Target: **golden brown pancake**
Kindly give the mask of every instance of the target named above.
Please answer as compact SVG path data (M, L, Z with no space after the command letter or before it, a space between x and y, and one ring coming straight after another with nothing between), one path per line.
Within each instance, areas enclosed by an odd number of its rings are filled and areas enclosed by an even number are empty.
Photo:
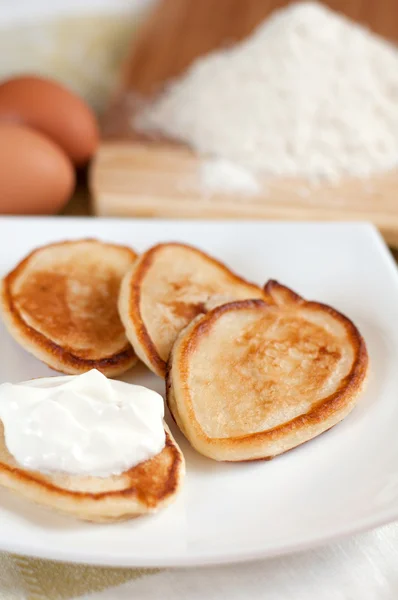
M133 265L123 279L119 299L119 311L127 336L139 358L154 372L161 376L165 376L167 360L174 342L180 331L196 316L217 305L233 300L252 298L266 298L267 294L257 286L246 281L232 272L224 265L198 249L180 243L164 243L153 247L143 254Z
M178 425L192 445L201 453L216 460L229 461L241 461L271 458L305 442L325 431L341 421L354 407L365 380L368 363L367 350L363 339L351 321L331 307L315 302L308 302L284 286L272 281L267 284L266 290L277 305L270 305L261 300L250 300L228 303L198 317L180 333L169 360L167 380L167 399L169 407Z
M129 248L93 240L78 240L47 245L34 251L3 279L1 289L1 305L4 322L12 336L28 351L54 369L63 373L76 374L95 368L109 376L121 374L136 362L136 356L126 337L117 309L117 301L121 279L136 259L136 254Z
M166 445L162 451L151 459L144 462L119 475L103 478L99 477L77 476L59 473L49 475L21 468L9 452L5 444L3 427L0 421L0 484L36 503L81 519L96 522L123 520L143 514L152 513L166 506L173 501L180 489L185 471L184 458L166 425Z

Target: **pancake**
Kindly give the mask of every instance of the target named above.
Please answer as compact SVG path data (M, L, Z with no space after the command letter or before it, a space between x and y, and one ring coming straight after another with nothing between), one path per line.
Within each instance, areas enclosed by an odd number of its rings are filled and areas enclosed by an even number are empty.
M363 339L351 321L331 307L315 302L308 302L284 286L272 281L267 284L266 291L277 304L271 305L261 300L248 300L226 304L198 317L181 332L175 344L168 364L167 385L167 401L171 412L179 427L195 449L207 457L223 461L242 461L271 458L305 442L334 426L350 413L354 407L365 380L368 364L367 350Z
M246 281L232 272L224 265L198 249L180 243L164 243L153 247L141 256L126 274L121 284L119 300L119 311L127 336L139 358L155 373L164 377L166 370L166 364L173 344L180 331L196 316L219 304L234 300L253 298L266 298L267 294L260 288Z
M151 459L144 462L119 475L104 478L98 477L76 476L60 473L49 475L21 468L8 451L5 444L3 427L0 422L0 485L16 492L33 502L80 519L96 522L117 521L155 512L171 503L180 489L185 471L185 466L183 456L166 425L166 445L162 451Z
M78 374L94 368L109 376L116 376L126 371L138 360L126 337L117 309L117 301L121 279L136 259L136 254L129 248L93 240L78 240L47 245L35 250L4 278L1 285L1 304L3 320L11 335L29 352L57 371L69 374Z

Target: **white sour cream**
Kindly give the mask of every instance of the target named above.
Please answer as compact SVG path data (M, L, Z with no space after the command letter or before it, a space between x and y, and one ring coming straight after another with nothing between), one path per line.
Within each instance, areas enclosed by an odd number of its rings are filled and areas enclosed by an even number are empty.
M28 469L46 472L58 471L70 474L106 477L119 474L161 452L165 445L165 433L163 424L164 406L162 397L157 393L144 387L108 379L96 369L81 375L44 378L16 384L6 383L0 385L0 419L3 423L7 448L20 465Z

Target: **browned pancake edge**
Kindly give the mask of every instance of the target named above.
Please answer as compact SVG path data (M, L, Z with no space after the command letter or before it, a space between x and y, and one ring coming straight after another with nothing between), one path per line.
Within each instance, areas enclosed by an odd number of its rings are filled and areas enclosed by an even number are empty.
M185 471L183 455L169 432L166 430L166 443L164 449L154 457L132 468L121 475L126 481L122 489L94 493L65 488L55 484L50 475L46 475L35 471L29 471L5 462L0 462L0 484L34 502L61 512L70 514L85 520L102 522L125 519L143 514L154 512L170 503L179 491Z
M63 372L74 374L81 373L93 368L97 369L109 376L117 375L127 370L138 361L132 346L128 343L123 350L115 354L99 359L85 359L74 354L70 348L59 345L26 323L20 314L13 299L12 291L12 284L26 267L34 255L41 250L57 246L73 244L77 242L90 242L96 244L111 246L129 252L134 259L138 256L131 248L123 246L101 242L90 238L83 239L63 241L36 248L7 275L3 279L1 283L1 299L3 319L12 336L24 347L51 368Z
M156 258L156 254L161 251L166 247L172 247L183 248L196 253L206 261L211 263L219 268L233 280L238 284L252 285L257 291L259 287L247 281L229 269L225 264L210 256L203 251L186 244L175 242L166 242L155 245L146 252L142 254L132 269L129 277L128 288L129 297L128 304L128 317L134 328L138 343L144 349L147 360L151 365L155 373L162 377L166 376L167 363L160 356L146 326L140 309L141 299L141 287L146 275ZM273 301L265 289L264 292L264 299L269 299L271 303ZM201 312L206 312L205 306Z
M184 338L179 349L179 362L178 367L181 379L185 383L184 396L191 427L195 430L195 435L209 446L228 449L235 447L250 447L254 444L264 444L293 436L295 433L327 423L331 420L336 420L333 424L324 428L321 433L325 431L342 419L365 384L368 366L368 356L365 341L352 321L328 305L311 301L307 301L293 291L271 279L264 288L271 297L274 305L298 304L316 311L325 311L339 321L345 330L354 350L354 360L350 371L334 393L315 404L310 411L271 429L234 438L211 438L205 434L196 418L187 384L188 364L191 356L201 338L207 335L213 325L221 315L229 311L243 310L253 307L268 309L270 305L260 299L235 301L215 308L206 314L196 318L182 334ZM166 380L166 401L175 421L184 434L184 425L180 418L174 399L173 380L173 361L176 344L168 361ZM275 454L247 460L264 460L274 458Z

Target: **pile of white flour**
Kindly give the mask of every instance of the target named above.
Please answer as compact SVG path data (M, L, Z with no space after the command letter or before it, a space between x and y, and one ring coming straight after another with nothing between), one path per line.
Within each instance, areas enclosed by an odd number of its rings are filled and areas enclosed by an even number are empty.
M149 131L158 131L186 142L201 154L224 159L248 169L275 176L304 176L311 182L324 178L337 181L344 176L366 176L396 167L398 163L398 50L391 44L342 16L317 3L305 2L277 11L258 27L251 37L229 49L216 51L198 59L183 76L168 87L162 96L135 119L134 126Z

